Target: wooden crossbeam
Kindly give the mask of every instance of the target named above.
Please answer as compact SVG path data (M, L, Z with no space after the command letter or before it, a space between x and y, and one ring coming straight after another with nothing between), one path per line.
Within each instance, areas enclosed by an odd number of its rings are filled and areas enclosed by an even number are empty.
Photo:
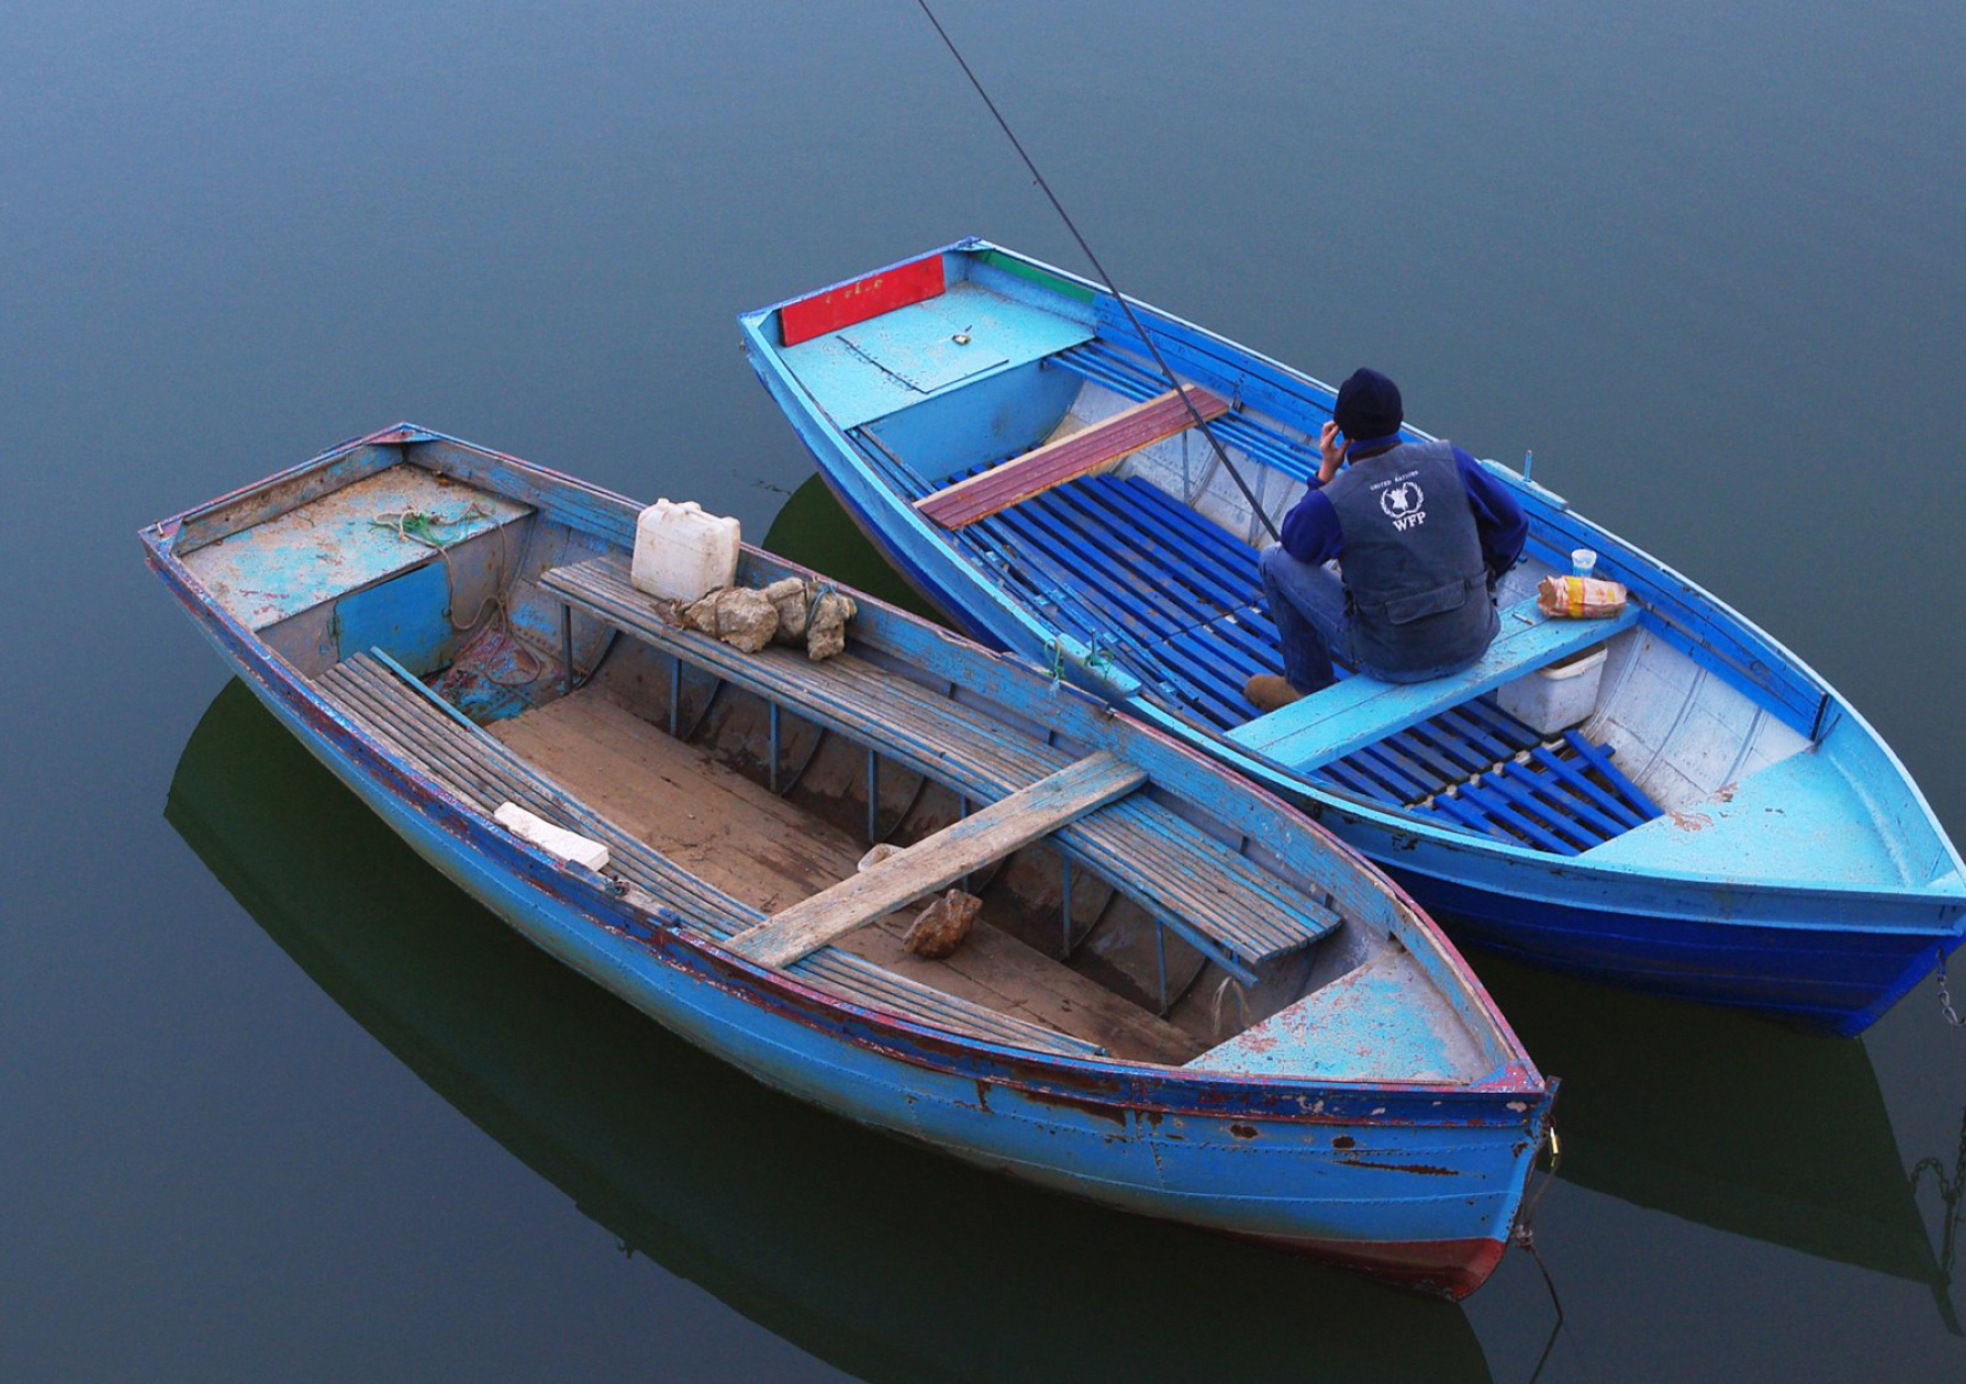
M731 948L762 964L783 967L910 902L950 886L968 874L1133 791L1146 781L1145 771L1103 751L1080 760L934 834L850 878L796 904L730 939Z
M1068 437L1051 442L915 501L916 510L948 530L962 528L1185 430L1193 424L1194 415L1172 389ZM1201 386L1186 386L1187 397L1205 422L1230 410L1231 403Z

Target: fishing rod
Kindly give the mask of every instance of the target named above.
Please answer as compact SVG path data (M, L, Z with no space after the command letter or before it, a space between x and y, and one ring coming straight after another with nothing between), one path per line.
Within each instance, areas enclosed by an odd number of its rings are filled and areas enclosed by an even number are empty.
M1194 426L1199 429L1273 541L1280 541L1279 531L1254 493L1229 458L1223 446L1188 395L1144 325L1088 243L926 0L916 2L964 73L1114 299L1121 308L1186 409Z

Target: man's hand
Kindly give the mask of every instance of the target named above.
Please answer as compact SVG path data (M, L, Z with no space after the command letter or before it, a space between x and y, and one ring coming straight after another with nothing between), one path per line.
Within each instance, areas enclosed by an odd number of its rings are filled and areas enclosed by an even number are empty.
M1343 462L1346 448L1349 444L1340 441L1341 434L1335 421L1327 421L1323 426L1319 441L1321 464L1317 478L1320 485L1328 483L1337 473Z

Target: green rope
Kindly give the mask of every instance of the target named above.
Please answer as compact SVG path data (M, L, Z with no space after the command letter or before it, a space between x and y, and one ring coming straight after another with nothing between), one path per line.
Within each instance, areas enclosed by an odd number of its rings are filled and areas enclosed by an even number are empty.
M400 538L440 551L469 536L465 532L446 539L438 530L468 525L474 520L491 518L488 512L475 503L454 518L446 518L434 512L410 510L394 514L383 514L370 521L373 526L395 532Z

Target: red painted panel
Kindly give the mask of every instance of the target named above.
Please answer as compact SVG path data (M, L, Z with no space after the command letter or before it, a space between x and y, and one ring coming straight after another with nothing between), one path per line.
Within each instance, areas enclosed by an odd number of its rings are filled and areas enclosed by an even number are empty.
M946 289L942 255L935 254L811 296L780 309L781 344L788 347L836 329L902 307L938 296Z

